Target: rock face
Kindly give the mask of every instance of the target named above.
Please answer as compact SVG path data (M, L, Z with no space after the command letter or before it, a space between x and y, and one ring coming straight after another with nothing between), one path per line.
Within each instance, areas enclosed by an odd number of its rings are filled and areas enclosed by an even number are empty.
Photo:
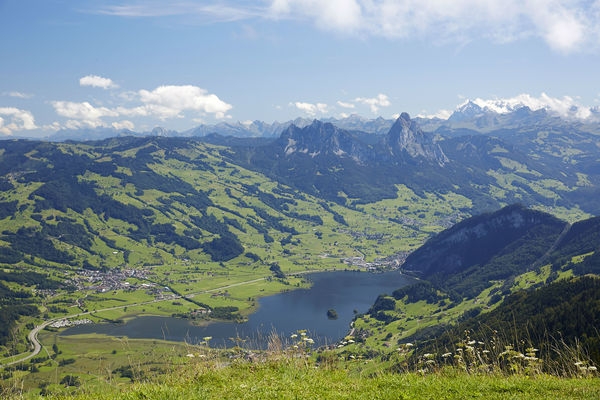
M311 157L324 156L332 156L350 158L360 164L369 164L374 165L381 162L391 161L400 162L405 161L409 158L418 159L424 159L442 166L449 161L438 144L434 143L432 138L424 133L417 124L407 113L403 113L396 121L387 134L382 137L376 144L370 145L356 135L346 130L341 129L330 123L326 123L316 120L311 124L302 128L292 125L283 131L278 141L278 145L286 156L294 154L305 154Z
M434 143L432 137L425 134L414 120L411 120L407 113L402 113L396 121L384 139L384 145L389 154L396 157L401 156L404 152L413 158L417 158L421 157L436 163L441 166L447 163L448 159L438 144Z
M371 157L369 146L364 143L347 131L339 128L330 123L324 123L315 119L313 123L303 128L292 125L283 132L278 140L279 146L283 148L283 152L287 156L294 154L305 154L313 158L320 156L332 156L344 158L350 158L359 164L363 164L368 163Z

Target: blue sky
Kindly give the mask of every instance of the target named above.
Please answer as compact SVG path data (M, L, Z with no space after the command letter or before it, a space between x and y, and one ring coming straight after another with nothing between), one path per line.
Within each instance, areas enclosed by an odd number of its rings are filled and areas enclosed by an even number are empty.
M160 126L182 131L204 123L232 122L254 120L285 121L298 117L342 117L353 113L367 118L392 117L406 111L412 115L447 115L466 99L500 110L523 104L585 119L600 103L600 0L257 0L156 1L152 0L0 0L0 136L48 136L60 129L104 126L144 131Z

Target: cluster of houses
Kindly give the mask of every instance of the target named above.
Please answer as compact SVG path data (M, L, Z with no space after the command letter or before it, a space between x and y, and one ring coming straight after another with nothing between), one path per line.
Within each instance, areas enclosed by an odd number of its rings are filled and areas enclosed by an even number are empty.
M74 326L79 325L89 324L94 323L89 319L73 319L73 320L64 318L49 325L50 327L55 328L62 328Z
M76 277L72 279L72 282L78 290L94 290L99 293L102 293L117 290L131 290L148 289L156 285L152 283L131 284L128 280L132 278L141 279L146 279L148 271L137 269L111 269L107 271L91 270L81 270Z
M406 259L409 253L407 252L401 252L385 258L380 259L370 262L365 261L364 257L352 257L342 258L340 261L345 264L353 267L357 267L366 270L370 272L376 272L385 270L396 269L400 268Z

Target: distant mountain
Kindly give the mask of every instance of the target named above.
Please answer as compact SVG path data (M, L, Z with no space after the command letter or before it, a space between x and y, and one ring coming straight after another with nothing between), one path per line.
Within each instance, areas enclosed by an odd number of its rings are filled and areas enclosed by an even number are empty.
M259 137L270 138L276 138L291 125L301 128L311 124L313 120L306 118L296 118L296 119L284 122L274 122L270 123L258 120L241 122L223 122L215 124L203 124L191 129L180 132L162 127L155 127L151 131L139 132L124 129L122 130L106 127L79 129L67 129L59 130L48 138L53 141L76 140L100 140L112 137L127 136L151 136L174 137L202 137L212 135L228 136L242 138L255 138ZM388 132L394 121L379 117L375 119L369 119L354 115L342 119L330 118L323 119L323 122L329 122L342 129L364 133L378 135L384 134Z
M232 123L224 122L213 125L201 125L188 131L182 132L179 136L187 137L206 136L212 134L218 134L222 136L247 137L273 137L279 135L280 132L293 122L278 123L280 122L274 122L270 124L265 122L256 120L257 121L253 121ZM297 121L300 125L303 121Z
M384 145L392 156L398 155L405 152L412 158L423 158L427 160L436 162L441 167L449 161L439 144L434 143L431 135L426 135L415 121L411 120L410 116L406 113L402 113L396 121L384 139Z
M333 156L340 158L349 158L360 164L376 166L386 163L399 164L421 160L434 163L443 166L448 160L440 146L433 141L432 135L424 133L418 125L407 113L403 113L394 123L385 135L376 136L376 141L367 139L365 134L340 128L331 123L314 120L310 125L300 128L293 124L283 132L278 140L273 143L273 150L288 157L294 154L304 154L310 156L311 158Z
M113 137L134 136L145 136L148 134L139 133L126 129L117 129L105 127L96 127L98 128L66 129L60 130L49 137L50 140L55 141L75 140L80 141L101 140Z
M292 125L283 132L278 139L264 145L235 147L226 155L231 161L266 174L272 178L328 200L345 203L346 197L340 197L340 192L360 203L395 197L397 191L396 184L404 183L421 192L423 186L436 183L443 191L451 188L448 174L452 170L444 171L442 167L448 161L439 145L433 142L432 136L420 130L417 123L411 120L407 113L402 115L385 135L375 135L342 129L330 123L316 120L304 128Z
M295 125L292 125L285 130L274 144L282 150L284 155L288 157L294 154L304 154L313 158L330 156L339 157L348 157L360 164L369 161L370 156L368 146L362 142L355 136L348 131L341 129L330 123L314 120L311 124L302 128Z

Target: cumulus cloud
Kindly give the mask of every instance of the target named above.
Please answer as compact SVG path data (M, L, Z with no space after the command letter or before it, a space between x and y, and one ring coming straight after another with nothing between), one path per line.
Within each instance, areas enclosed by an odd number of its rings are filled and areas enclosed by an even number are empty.
M308 115L312 117L316 116L318 113L325 114L328 110L328 105L323 103L317 103L315 104L303 102L295 102L291 104L295 107Z
M365 98L359 97L355 99L356 102L368 105L373 113L377 113L380 107L387 107L391 105L388 96L384 94L379 94L373 98Z
M121 120L123 121L114 122L110 125L115 129L118 130L122 130L126 129L129 130L133 130L135 127L134 123L128 120Z
M582 104L575 98L568 96L564 96L561 98L550 96L542 92L540 96L536 97L529 94L522 94L509 98L505 98L485 99L477 98L473 100L467 100L456 108L459 109L469 102L474 103L483 109L499 113L508 113L523 107L528 107L534 111L544 109L563 118L586 119L594 115L594 108Z
M95 127L105 125L101 118L108 117L118 117L120 113L105 107L96 107L88 102L52 101L51 103L58 115L71 119L70 127L75 128L84 126Z
M209 94L206 90L196 86L187 85L181 86L161 86L151 91L145 90L140 90L139 95L141 100L150 111L154 115L162 119L177 117L181 116L183 111L188 110L196 111L209 114L213 114L216 118L223 118L228 111L232 109L232 106L218 98L215 94Z
M118 88L118 85L114 83L111 79L95 75L88 75L80 78L79 82L81 86L88 86L100 88L105 89L109 89Z
M224 118L232 106L218 98L215 94L211 94L199 87L190 85L182 86L160 86L153 90L140 90L136 92L126 92L126 97L116 96L128 102L138 102L138 105L127 107L121 105L113 107L96 106L88 102L54 101L50 103L58 115L68 119L64 126L70 129L75 129L85 127L112 126L118 129L133 129L134 123L127 119L109 122L105 120L109 118L115 119L124 117L128 118L141 117L157 118L163 120L171 118L183 118L186 111L190 111L202 115L212 114L217 119Z
M0 107L0 133L6 135L11 135L16 132L20 131L37 129L34 118L31 112L13 107Z
M600 23L599 2L586 0L459 0L450 2L445 0L272 0L268 14L273 18L302 19L315 22L318 26L328 30L359 35L371 35L399 39L409 39L423 37L435 40L455 40L463 42L475 37L487 37L497 42L507 42L532 36L541 38L552 48L561 52L570 52L580 49L586 44L596 45L600 36L597 27Z

